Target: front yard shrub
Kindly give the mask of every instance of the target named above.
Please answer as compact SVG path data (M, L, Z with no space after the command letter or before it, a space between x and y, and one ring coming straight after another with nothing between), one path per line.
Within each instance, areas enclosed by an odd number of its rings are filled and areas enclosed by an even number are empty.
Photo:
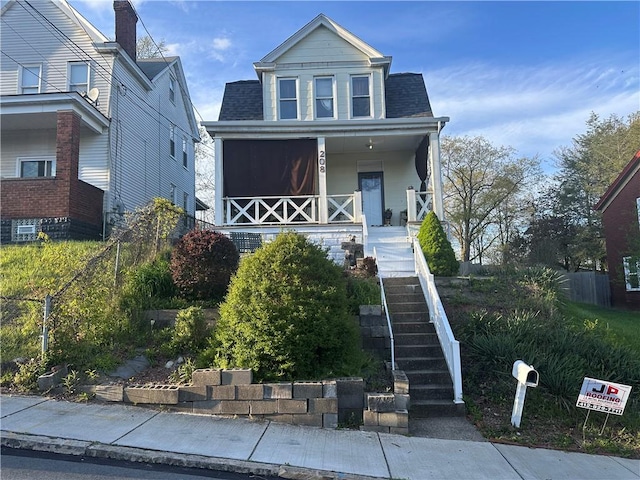
M178 293L172 278L167 252L167 255L160 255L152 261L144 264L128 272L127 279L123 291L123 296L122 307L129 310L143 310L155 308L161 308L173 297Z
M221 233L209 230L193 230L181 238L176 244L172 252L170 265L173 281L184 297L196 300L215 300L224 298L231 277L238 267L239 259L239 254L234 244L228 237Z
M334 264L323 249L307 240L304 236L291 232L285 232L244 259L230 285L228 294L220 309L220 317L215 330L215 363L222 368L240 367L253 369L255 380L319 379L327 376L352 374L360 365L356 326L348 310L346 287L341 268Z
M193 306L178 312L176 318L174 327L170 343L171 351L175 354L194 353L200 350L206 345L209 332L206 320L201 307Z
M455 253L434 211L430 211L423 221L419 230L417 237L431 273L436 276L454 276L458 274L459 264L455 257Z
M356 277L348 277L347 284L348 301L349 307L349 312L354 315L359 315L360 307L362 305L381 305L381 293L377 278L373 277L364 278Z

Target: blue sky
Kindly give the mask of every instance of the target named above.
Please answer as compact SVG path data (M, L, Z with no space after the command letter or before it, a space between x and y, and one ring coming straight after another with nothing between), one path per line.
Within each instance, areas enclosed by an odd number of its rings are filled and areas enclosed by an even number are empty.
M553 150L571 144L571 139L585 130L585 122L592 111L605 118L612 114L625 116L640 109L640 2L557 2L301 1L274 2L264 1L175 1L133 0L143 25L138 22L138 36L146 34L145 27L156 41L164 40L172 53L181 56L193 102L202 120L217 120L225 82L256 78L252 64L259 60L320 13L325 14L384 54L393 57L391 72L421 72L425 79L434 114L452 118L443 133L450 135L482 135L495 144L512 146L522 155L539 155L548 172L553 166ZM71 0L71 4L109 38L114 38L112 0Z

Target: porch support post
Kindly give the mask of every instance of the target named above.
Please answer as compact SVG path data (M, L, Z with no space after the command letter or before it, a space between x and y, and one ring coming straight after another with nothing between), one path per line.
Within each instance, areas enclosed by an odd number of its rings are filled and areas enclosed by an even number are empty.
M355 223L362 223L362 196L361 191L355 191L354 194L353 204L354 218Z
M214 140L214 217L214 224L218 226L224 225L223 178L223 143L222 139L216 137Z
M416 204L416 197L415 190L413 188L406 190L407 196L407 222L415 222L417 217Z
M431 186L433 194L433 209L441 222L445 221L444 217L443 198L442 179L440 155L439 132L430 132L430 141L429 156L431 175Z
M326 160L325 137L318 137L317 141L318 155L318 166L319 200L318 208L319 224L328 224L328 213L327 190L326 170L327 170Z

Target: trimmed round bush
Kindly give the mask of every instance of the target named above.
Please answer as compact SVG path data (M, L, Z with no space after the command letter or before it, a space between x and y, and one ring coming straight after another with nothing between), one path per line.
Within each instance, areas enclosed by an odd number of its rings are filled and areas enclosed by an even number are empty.
M239 254L234 244L228 237L221 233L209 230L193 230L181 238L175 245L171 255L171 272L174 283L183 297L198 300L215 300L223 298L227 290L231 277L237 269L239 261Z
M447 237L435 212L430 211L425 218L422 223L417 237L431 273L436 276L454 276L458 274L459 268L459 264L455 256L455 253Z
M218 367L227 368L239 367L252 369L257 380L319 379L327 376L348 374L349 366L359 361L356 327L348 311L345 280L339 267L329 259L325 251L307 240L304 236L291 232L285 232L244 259L232 281L226 298L220 308L220 316L215 329L216 363Z

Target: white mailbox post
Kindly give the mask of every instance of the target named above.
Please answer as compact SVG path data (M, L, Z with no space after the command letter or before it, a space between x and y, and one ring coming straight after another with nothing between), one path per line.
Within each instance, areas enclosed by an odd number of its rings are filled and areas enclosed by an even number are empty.
M511 419L511 424L519 429L520 425L527 387L537 387L539 380L539 374L533 367L518 359L513 365L512 374L518 381Z

